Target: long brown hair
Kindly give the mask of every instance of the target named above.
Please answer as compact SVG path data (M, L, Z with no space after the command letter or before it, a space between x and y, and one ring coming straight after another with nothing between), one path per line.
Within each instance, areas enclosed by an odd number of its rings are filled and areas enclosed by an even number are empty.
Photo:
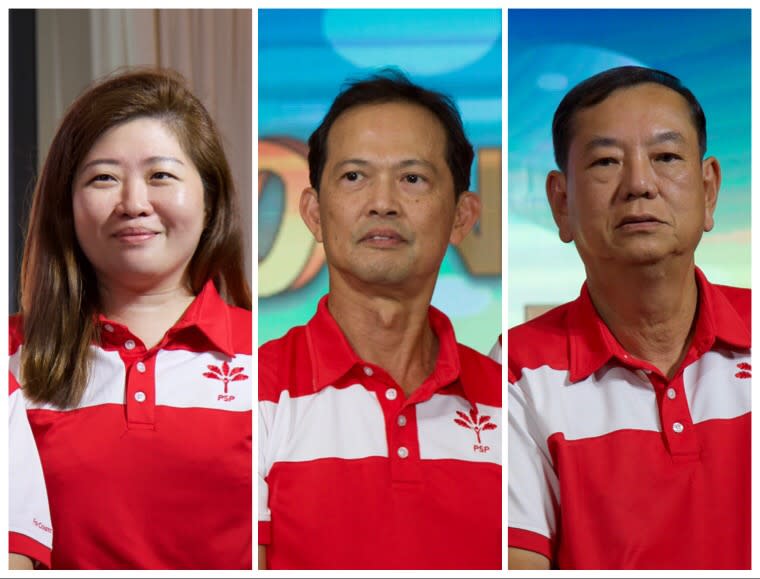
M188 268L190 290L196 295L210 278L229 302L247 309L251 309L251 291L243 269L243 250L237 199L231 173L215 124L202 104L190 91L179 73L163 69L134 69L105 79L85 91L68 109L53 140L35 188L23 254L20 288L24 343L21 353L21 374L27 398L40 402L48 402L60 407L75 406L82 398L90 373L90 344L99 338L94 318L99 309L98 285L94 269L80 249L75 233L72 200L72 183L79 165L99 137L108 129L136 118L157 118L174 132L186 154L191 158L203 181L207 216L206 225Z

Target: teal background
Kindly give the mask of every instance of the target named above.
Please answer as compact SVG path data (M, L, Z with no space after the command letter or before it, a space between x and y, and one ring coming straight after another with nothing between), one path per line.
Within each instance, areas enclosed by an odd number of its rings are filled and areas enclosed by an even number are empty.
M501 147L502 81L501 10L277 10L271 9L258 12L258 120L259 140L284 136L304 142L319 123L344 83L365 76L384 66L394 66L406 72L412 81L452 97L460 110L468 137L477 151L481 147ZM452 319L459 341L485 353L489 351L501 332L502 303L501 276L473 276L468 273L456 249L449 248L443 263L432 303ZM328 291L327 269L323 267L317 276L303 287L258 299L258 344L280 336L293 326L306 323L314 313L318 299ZM259 193L258 214L259 263L268 255L283 215L283 185L274 179ZM477 157L473 166L471 188L477 190Z

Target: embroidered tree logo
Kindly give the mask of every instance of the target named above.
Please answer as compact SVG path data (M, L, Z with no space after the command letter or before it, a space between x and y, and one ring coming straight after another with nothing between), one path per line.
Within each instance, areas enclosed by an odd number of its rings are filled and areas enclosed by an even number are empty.
M751 378L751 364L743 362L744 363L738 363L736 367L740 370L734 375L738 378L747 379Z
M220 368L214 365L208 365L209 372L204 372L202 376L216 380L223 381L224 387L224 394L228 394L228 382L244 380L248 378L248 376L242 373L244 369L243 367L238 367L230 368L229 364L225 361Z
M481 444L480 434L482 431L493 430L497 428L496 424L490 422L491 416L480 416L475 408L473 408L469 411L469 415L460 411L455 411L459 418L454 418L454 422L464 428L469 429L474 431L476 435L478 444Z

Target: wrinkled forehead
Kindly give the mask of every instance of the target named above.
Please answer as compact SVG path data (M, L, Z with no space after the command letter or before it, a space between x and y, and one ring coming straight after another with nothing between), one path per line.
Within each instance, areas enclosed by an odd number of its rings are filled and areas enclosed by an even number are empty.
M600 138L630 135L645 135L651 131L677 133L698 145L698 133L697 124L688 101L683 95L668 87L655 83L642 83L632 86L618 88L611 92L598 102L579 108L570 119L570 148L578 144L578 138Z
M327 137L326 164L340 161L345 156L365 155L387 157L417 155L425 157L432 161L446 162L446 131L437 116L421 105L404 101L389 102L359 105L346 110L338 116L330 129Z

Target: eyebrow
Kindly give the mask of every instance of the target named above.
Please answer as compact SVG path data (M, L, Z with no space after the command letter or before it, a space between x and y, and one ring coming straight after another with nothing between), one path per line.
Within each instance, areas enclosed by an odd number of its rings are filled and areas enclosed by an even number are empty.
M668 142L673 142L682 144L686 142L685 138L679 131L663 131L650 138L646 143L647 147ZM622 144L619 140L612 137L596 136L586 143L583 150L590 151L596 148L605 147L622 147Z
M426 167L435 172L436 168L434 164L424 159L406 159L394 164L394 168L401 169L421 165ZM372 163L364 159L358 158L350 158L352 159L347 159L340 162L334 168L339 169L346 165L357 165L361 167L370 166Z
M620 147L621 145L620 141L611 137L595 136L585 144L584 149L586 151L590 151L596 148L607 147Z
M686 141L685 137L681 133L677 131L665 131L656 135L647 142L648 146L649 145L661 144L667 142L673 142L681 144L685 143Z
M97 159L94 159L86 163L81 167L80 172L92 166L101 164L110 165L120 165L121 163L119 160L110 158L101 158ZM153 156L144 160L142 164L145 165L160 162L170 162L184 165L184 163L178 158L167 156Z

